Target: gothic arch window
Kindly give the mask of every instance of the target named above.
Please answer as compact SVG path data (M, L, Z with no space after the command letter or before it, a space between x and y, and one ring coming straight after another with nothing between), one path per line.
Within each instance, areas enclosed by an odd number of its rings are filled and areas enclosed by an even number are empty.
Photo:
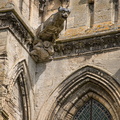
M15 111L16 112L15 119L24 120L29 120L28 109L28 101L26 87L24 79L24 75L22 71L18 76L14 83L14 85L12 87L11 93L10 93L12 97L11 97L11 103L9 103L12 107L8 109L10 109L11 110L10 114L13 116L12 110ZM11 105L12 102L13 104L12 103Z
M19 93L21 98L20 102L21 100L22 114L22 119L24 120L28 120L29 119L28 110L28 105L27 94L25 86L24 78L24 74L22 73L18 76L17 81L18 86L19 90Z
M29 72L27 68L27 65L25 60L24 60L20 62L14 67L15 68L11 71L11 75L10 77L11 79L9 89L10 89L10 93L12 97L10 98L12 102L9 102L14 104L11 104L17 107L10 107L10 109L14 109L13 110L17 111L18 115L17 114L13 117L18 117L15 119L24 120L28 120L32 119L32 115L30 107L31 107L31 103L30 99L31 91L30 93L31 86L29 76ZM11 115L13 114L12 110L11 111Z
M119 84L114 78L104 71L92 66L86 66L79 69L65 79L58 87L53 94L53 96L55 96L57 92L58 95L54 102L52 98L53 104L51 103L50 113L48 113L47 120L120 120L120 100L119 102L120 89ZM82 117L84 116L87 116L87 118ZM45 105L46 109L48 109L50 108L47 108ZM98 112L99 110L99 114Z
M74 120L112 120L111 114L109 112L102 104L94 99L90 99L89 101L84 104L76 114L74 118Z

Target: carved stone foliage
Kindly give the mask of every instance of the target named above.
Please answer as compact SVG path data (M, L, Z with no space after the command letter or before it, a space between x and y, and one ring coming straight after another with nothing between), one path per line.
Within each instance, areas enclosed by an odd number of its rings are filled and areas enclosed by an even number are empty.
M16 16L13 12L2 12L4 13L0 13L0 29L9 29L12 33L19 41L20 43L24 45L25 48L29 51L30 51L30 48L32 44L33 40L33 38L25 27Z
M119 33L117 34L109 35L98 37L88 38L86 39L66 42L60 42L62 43L57 42L55 46L54 44L54 49L55 53L54 55L54 59L64 58L65 57L69 57L81 55L89 53L102 52L105 50L109 50L113 48L117 48L120 47L120 43L119 38L120 40L120 35Z

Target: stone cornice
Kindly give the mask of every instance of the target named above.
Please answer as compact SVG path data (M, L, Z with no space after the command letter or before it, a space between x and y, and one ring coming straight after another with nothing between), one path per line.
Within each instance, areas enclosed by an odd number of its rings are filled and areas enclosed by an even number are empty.
M34 35L27 26L26 27L24 22L23 24L23 22L20 18L20 17L15 14L12 10L4 10L0 11L0 29L9 29L12 33L24 47L29 53L30 51L31 46L32 48L32 44L34 39Z
M27 21L24 17L16 7L14 6L15 7L8 8L4 8L0 9L0 13L11 12L12 12L23 25L31 35L33 37L35 37L35 32L30 26L28 20Z
M77 56L85 54L90 54L100 52L102 52L106 50L112 50L110 49L120 48L120 34L119 32L117 33L114 32L114 34L112 33L107 35L97 36L92 37L88 38L81 39L77 40L62 42L63 41L56 42L56 45L54 45L54 52L55 50L54 59L68 58L67 57Z

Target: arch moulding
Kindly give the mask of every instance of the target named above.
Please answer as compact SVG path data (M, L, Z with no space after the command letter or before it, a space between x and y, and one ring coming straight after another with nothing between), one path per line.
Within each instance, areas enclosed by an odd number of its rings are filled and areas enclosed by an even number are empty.
M120 86L114 78L105 72L104 71L92 66L86 66L78 70L71 75L62 82L54 92L53 94L57 96L51 107L49 111L48 116L46 116L45 120L73 120L74 117L77 112L86 102L92 98L96 100L105 106L110 113L112 117L112 120L119 120L120 118Z
M11 71L9 73L9 86L8 91L9 89L9 94L10 94L13 87L16 82L18 83L19 88L21 91L21 100L22 98L24 109L23 107L24 115L24 119L27 120L31 120L33 115L32 116L31 107L33 102L30 100L32 100L31 97L33 93L32 92L32 87L30 79L29 72L26 61L24 60L22 61L21 61L15 65Z

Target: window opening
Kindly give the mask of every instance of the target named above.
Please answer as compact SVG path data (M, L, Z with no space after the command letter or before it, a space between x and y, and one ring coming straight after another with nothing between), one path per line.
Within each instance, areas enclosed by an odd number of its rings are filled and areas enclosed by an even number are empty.
M82 108L81 106L81 108L76 114L74 118L74 120L112 120L111 114L109 112L102 104L97 101L93 99L91 99L86 103L85 104Z

